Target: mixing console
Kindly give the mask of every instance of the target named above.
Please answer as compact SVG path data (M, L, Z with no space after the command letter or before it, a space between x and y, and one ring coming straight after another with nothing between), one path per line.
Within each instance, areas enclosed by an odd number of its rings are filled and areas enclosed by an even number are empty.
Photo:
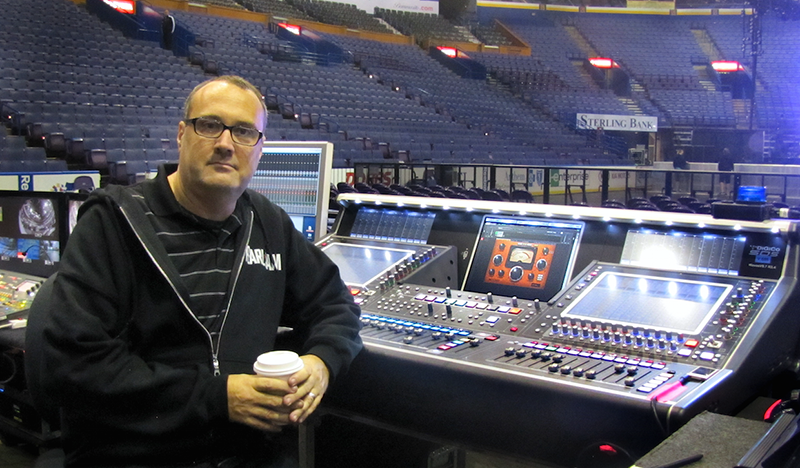
M331 406L419 433L553 463L564 463L569 454L601 442L611 442L641 455L702 410L734 411L772 375L795 362L800 319L786 310L796 300L797 226L786 222L744 223L690 215L527 205L528 212L519 212L519 204L453 201L420 200L418 207L405 198L395 206L391 197L347 195L336 233L320 244L338 264L362 309L362 337L367 347L327 399ZM506 431L534 427L559 428L541 432L521 444ZM419 414L438 414L439 418L419 418ZM459 423L467 416L478 425Z
M0 327L16 326L10 320L22 318L35 297L36 293L45 279L38 277L5 271L0 271Z
M656 280L651 271L617 265L595 264L578 278L560 295L547 302L525 300L415 285L403 284L376 297L364 310L362 317L364 339L419 352L444 355L449 358L509 368L536 375L543 374L562 379L568 377L585 384L613 384L617 390L648 394L668 383L690 379L698 382L706 379L725 362L774 286L772 281L717 278L710 284L707 276L670 273L661 273ZM691 305L675 303L679 298L673 297L669 306L672 315L680 315L681 323L670 324L667 316L651 313L640 312L626 317L619 316L620 307L629 308L632 301L607 305L604 311L598 309L597 300L606 300L609 292L588 286L607 278L667 283L663 293L679 296L681 287L704 289L710 307L701 307L695 314L702 324L693 324L686 330ZM647 297L652 308L657 300L652 291ZM715 286L721 297L708 297ZM698 366L710 369L699 371Z

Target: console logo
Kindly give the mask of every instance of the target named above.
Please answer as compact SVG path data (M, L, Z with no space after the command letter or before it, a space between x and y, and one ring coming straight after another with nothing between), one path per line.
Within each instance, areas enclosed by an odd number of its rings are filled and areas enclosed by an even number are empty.
M750 255L754 257L756 263L768 264L772 263L772 259L779 257L781 251L781 247L750 245Z

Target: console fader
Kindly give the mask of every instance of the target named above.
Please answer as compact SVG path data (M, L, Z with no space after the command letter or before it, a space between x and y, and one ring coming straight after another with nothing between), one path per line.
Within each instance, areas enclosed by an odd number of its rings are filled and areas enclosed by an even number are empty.
M564 206L560 217L544 212L537 218L515 212L506 219L497 214L499 202L477 215L465 201L465 215L476 218L472 246L455 237L447 255L459 253L427 272L423 265L412 275L370 289L361 306L365 351L356 359L349 375L328 398L332 406L410 431L443 438L464 445L559 464L584 449L605 441L634 454L642 455L703 409L731 412L771 376L795 361L799 322L796 314L787 313L787 305L799 297L793 272L797 269L796 225L753 223L747 226L719 219L716 228L697 229L697 216L687 216L683 230L671 219L662 229L642 228L642 220L624 217L609 227L607 210L590 211ZM549 250L547 283L515 286L514 281L525 282L525 273L501 284L490 277L499 240L518 249L528 249L528 255L516 253L516 258L531 259L546 245ZM365 240L359 231L350 236L334 236L327 240L390 250L429 249L432 245L419 245L422 239ZM649 257L654 250L671 255L669 268L650 268ZM606 258L580 257L580 249L591 250L593 242L605 242ZM436 228L447 231L447 226L436 222L424 240L435 240L439 252L446 249ZM453 221L452 205L436 215ZM462 271L459 281L445 284L442 279L456 276ZM380 279L397 270L390 264ZM534 272L535 261L520 266ZM356 401L346 397L356 392L363 396ZM603 240L597 233L601 228L609 232ZM512 433L526 434L524 444Z

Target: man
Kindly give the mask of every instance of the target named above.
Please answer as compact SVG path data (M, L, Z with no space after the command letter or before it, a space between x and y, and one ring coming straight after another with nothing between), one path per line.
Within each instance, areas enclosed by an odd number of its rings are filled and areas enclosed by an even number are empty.
M719 196L725 199L735 199L735 195L733 192L730 174L720 174L719 178L720 192ZM729 148L724 148L718 161L718 171L731 172L734 170L734 159Z
M176 21L174 17L170 14L169 10L165 10L162 19L161 25L164 48L168 50L172 50L173 42L173 36L175 31L176 25Z
M68 466L147 466L250 467L275 466L278 449L273 435L286 426L300 424L317 408L332 378L346 368L361 348L358 310L332 262L295 230L288 216L264 197L246 188L258 165L267 115L259 91L240 77L222 76L198 85L186 99L185 118L178 126L179 161L177 167L163 166L155 179L131 187L111 186L95 192L83 205L79 222L71 236L52 288L53 308L42 317L41 391L61 408L63 442ZM286 382L253 375L252 366L258 355L274 348L278 326L289 326L301 338L304 367Z

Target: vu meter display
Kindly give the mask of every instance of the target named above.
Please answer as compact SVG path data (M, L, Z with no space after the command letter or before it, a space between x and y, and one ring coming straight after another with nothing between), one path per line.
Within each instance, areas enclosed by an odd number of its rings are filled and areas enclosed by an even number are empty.
M620 264L632 265L675 270L736 276L739 271L746 245L746 240L744 236L733 237L708 234L691 234L680 232L661 232L644 230L631 230L627 234Z
M488 283L511 285L522 285L536 289L543 289L547 281L548 274L556 248L556 244L549 244L508 241L504 239L496 239L491 261L488 266L483 280Z
M584 226L582 222L513 217L509 218L486 216L483 221L463 290L492 293L529 299L548 300L565 286L571 275L571 270Z

